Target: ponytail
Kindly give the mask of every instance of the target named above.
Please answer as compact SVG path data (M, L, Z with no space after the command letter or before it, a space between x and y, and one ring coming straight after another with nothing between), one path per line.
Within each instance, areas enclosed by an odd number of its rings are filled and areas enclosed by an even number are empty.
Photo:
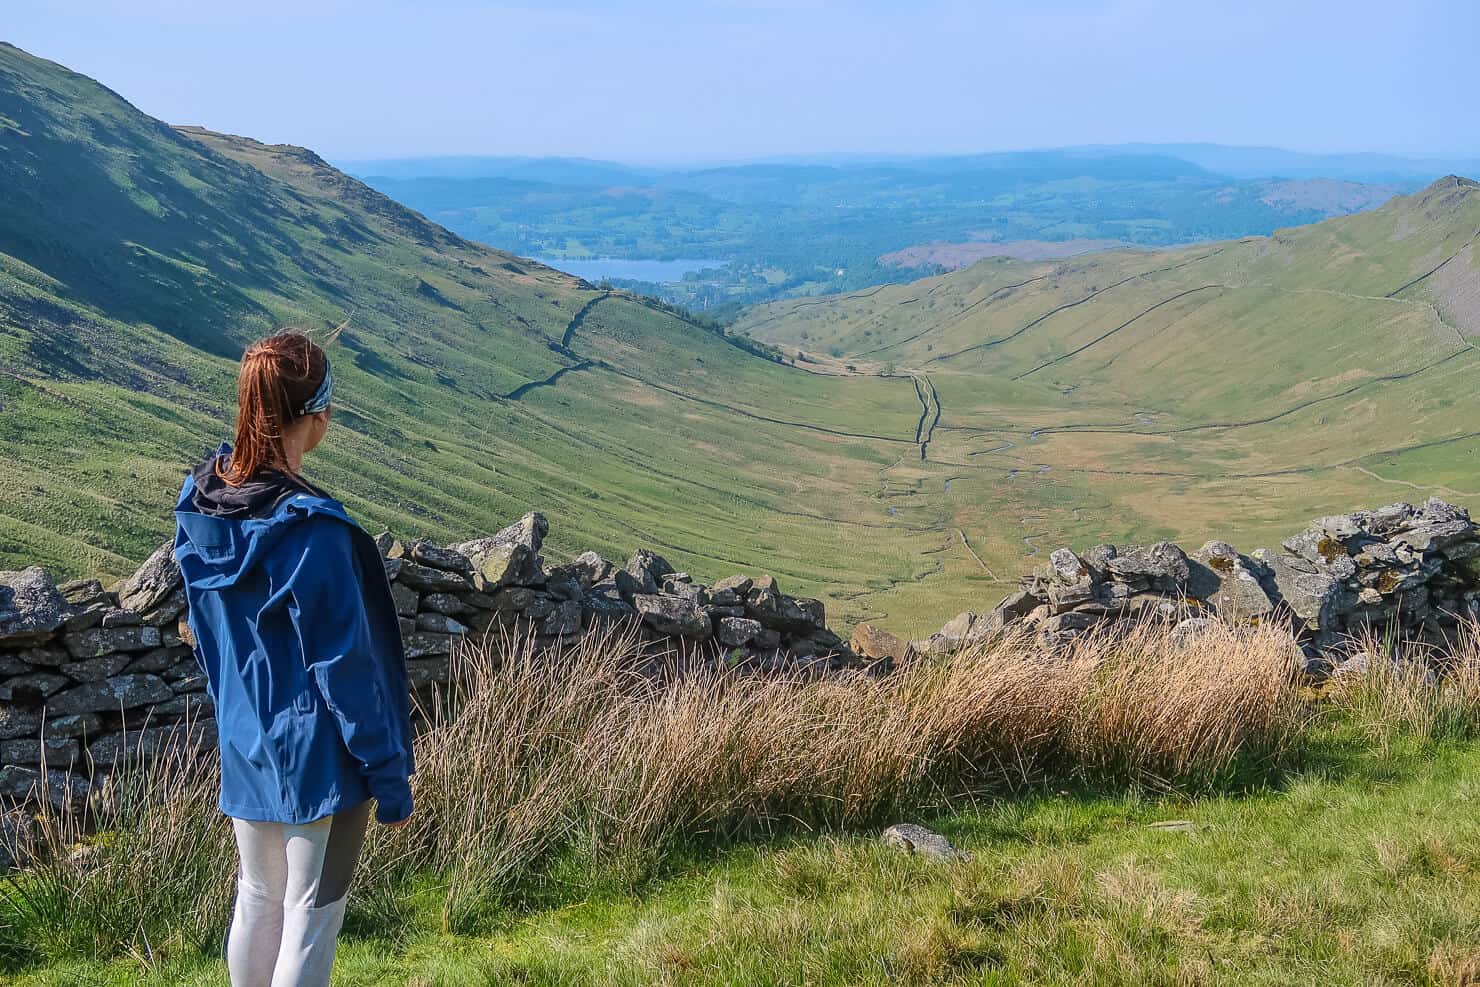
M248 348L243 357L238 380L238 416L232 457L225 466L218 460L216 473L231 486L241 486L265 469L288 469L283 442L284 432L325 381L328 371L328 362L322 349L301 332L287 332L260 341Z

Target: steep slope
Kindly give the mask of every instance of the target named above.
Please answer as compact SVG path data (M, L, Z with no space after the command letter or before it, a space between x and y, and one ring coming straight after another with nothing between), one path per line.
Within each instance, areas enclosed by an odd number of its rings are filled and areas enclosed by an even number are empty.
M1480 398L1472 384L1480 365L1480 264L1474 254L1480 230L1480 184L1452 176L1376 210L1257 238L1161 252L1123 251L1042 264L993 259L949 275L833 299L779 303L752 311L735 328L770 344L815 354L819 363L928 379L940 409L928 460L894 476L934 495L910 508L943 511L982 531L986 561L1035 553L1040 543L1165 535L1196 541L1222 520L1254 542L1297 509L1329 510L1348 502L1441 495L1480 504Z
M247 341L285 323L318 329L349 319L336 359L338 427L309 470L370 523L437 538L500 524L532 507L558 518L555 552L593 545L622 558L640 543L658 548L698 576L771 568L795 592L861 592L916 576L920 550L938 541L888 521L871 501L879 467L912 446L918 408L910 382L824 378L778 365L635 297L605 292L532 262L462 240L330 167L312 152L159 123L91 80L6 45L0 52L0 379L0 568L39 563L67 571L127 571L171 530L171 498L188 463L228 434L236 358ZM887 537L857 538L865 514Z

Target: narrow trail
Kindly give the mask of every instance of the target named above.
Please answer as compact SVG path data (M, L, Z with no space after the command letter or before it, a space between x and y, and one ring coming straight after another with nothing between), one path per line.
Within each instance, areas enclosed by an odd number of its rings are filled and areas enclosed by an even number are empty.
M590 370L595 366L594 362L589 360L583 360L576 364L562 367L543 380L528 382L501 397L506 400L518 401L535 389L555 385L565 374L581 371Z
M1120 332L1150 313L1173 302L1198 292L1218 288L1226 288L1224 284L1208 284L1183 291L1151 306L1135 315L1121 324L1084 344L1066 353L1038 365L1011 378L1015 382L1049 367L1078 355Z
M951 359L973 351L995 347L1017 338L1060 312L1085 304L1113 289L1135 280L1182 268L1220 254L1228 248L1224 247L1183 262L1129 276L1095 291L1079 299L1056 306L1006 336L971 345L960 350L933 357L925 362L932 363Z
M971 556L986 573L994 580L1000 579L976 552L971 545L968 538L963 529L957 526L954 530L960 539L962 545Z
M1383 476L1367 468L1353 465L1347 468L1365 475L1381 483L1409 488L1427 494L1436 491L1444 495L1468 498L1480 498L1480 493L1462 491L1440 484L1423 485Z

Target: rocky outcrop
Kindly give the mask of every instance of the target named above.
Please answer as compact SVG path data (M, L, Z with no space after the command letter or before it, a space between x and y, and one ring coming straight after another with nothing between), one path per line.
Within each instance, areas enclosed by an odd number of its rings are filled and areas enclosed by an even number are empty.
M1064 547L1051 553L1047 564L1024 578L1018 590L985 614L962 613L927 640L912 642L908 650L916 654L944 653L1014 626L1032 629L1052 648L1090 631L1131 617L1178 621L1189 638L1211 617L1241 623L1282 623L1305 648L1307 675L1319 680L1354 653L1354 644L1367 632L1429 646L1441 653L1450 647L1459 624L1480 618L1480 533L1464 508L1434 499L1418 507L1403 502L1372 510L1320 518L1275 550L1259 549L1246 556L1224 541L1211 541L1190 555L1172 543L1121 548L1103 544L1080 554Z
M785 595L773 577L736 575L705 587L654 552L640 549L620 565L587 551L568 563L547 568L541 550L550 525L541 514L531 513L491 536L447 546L383 535L377 539L396 608L413 689L426 696L448 681L450 656L462 641L507 633L531 636L538 648L553 650L574 645L595 628L627 623L657 651L675 651L733 669L813 675L865 665L827 626L821 602ZM56 585L42 569L0 573L0 803L81 800L88 791L88 778L110 770L120 756L155 757L177 745L214 746L214 716L203 675L194 657L181 576L169 545L162 545L133 576L110 591L95 579Z

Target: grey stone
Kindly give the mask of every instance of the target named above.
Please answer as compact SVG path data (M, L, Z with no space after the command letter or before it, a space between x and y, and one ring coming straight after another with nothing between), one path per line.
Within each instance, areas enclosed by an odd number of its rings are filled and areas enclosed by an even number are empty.
M88 747L88 755L95 770L115 770L123 760L130 760L140 763L153 761L164 755L183 755L208 751L216 743L216 726L214 720L203 719L185 723L152 726L123 733L110 734L93 741Z
M98 602L77 608L68 616L63 625L62 632L70 632L84 630L102 625L105 617L111 612L126 613L132 614L134 612L120 610L111 604L104 602ZM140 622L135 614L136 622Z
M1008 621L1020 620L1024 618L1041 604L1041 600L1025 589L1020 589L1003 599L994 610L1001 613Z
M476 588L490 590L510 585L533 584L541 574L541 561L538 554L549 529L548 522L540 513L532 512L525 515L517 522L492 536L452 546L452 550L468 558L482 584Z
M743 647L755 641L764 629L758 621L746 618L724 617L718 621L717 640L726 647Z
M576 557L568 568L577 578L583 590L588 589L594 585L609 580L616 567L593 551L587 551Z
M701 639L709 637L713 629L708 617L691 601L673 597L654 595L638 595L632 600L645 623L660 634Z
M1163 542L1147 547L1136 547L1125 550L1106 563L1106 569L1113 576L1125 579L1144 579L1151 587L1164 592L1178 592L1183 588L1190 573L1186 554L1177 546L1168 542Z
M437 655L450 655L452 646L452 636L444 634L416 632L403 637L403 646L407 660Z
M58 811L70 808L78 808L85 804L90 788L88 780L65 770L49 770L44 777L35 769L11 765L0 767L0 804L7 802L23 804L45 799Z
M397 582L425 593L456 593L468 591L474 588L467 578L458 573L422 565L418 563L402 560L391 561L402 561Z
M635 607L622 598L614 582L594 584L582 600L583 619L586 625L590 626L597 621L620 622L636 617L638 612Z
M583 593L583 588L579 579L572 573L568 571L555 570L548 574L545 582L544 591L557 600L572 601L579 601Z
M1189 594L1210 604L1221 617L1237 620L1257 620L1274 611L1275 604L1266 591L1255 569L1256 563L1240 555L1230 544L1215 541L1206 544L1190 559Z
M964 639L968 636L976 619L975 613L971 611L964 611L945 624L938 633L942 636L957 641Z
M173 698L174 693L161 678L148 674L126 674L96 682L86 683L55 695L48 700L49 712L62 715L92 712L104 713L162 702Z
M459 633L464 636L468 631L468 624L463 623L455 617L449 617L445 614L417 614L416 621L416 629L428 633Z
M46 768L66 770L75 763L81 750L77 739L53 736L47 736L45 740L38 738L22 738L0 741L0 763L41 769L43 762Z
M1396 549L1406 546L1420 553L1444 549L1449 546L1474 537L1475 531L1473 525L1467 520L1441 520L1423 524L1398 534L1389 540L1389 544Z
M140 626L145 623L140 613L132 610L121 608L107 608L102 611L97 625L108 629Z
M1091 574L1090 568L1071 549L1059 548L1049 554L1049 568L1053 579L1062 584L1071 585L1090 580Z
M34 707L43 705L48 697L68 686L72 682L67 676L48 672L33 672L8 679L0 686L0 702L13 703L23 706Z
M1086 570L1081 579L1073 583L1062 582L1056 579L1049 582L1047 589L1048 603L1055 613L1062 613L1073 609L1094 599L1096 595L1096 588Z
M737 574L727 577L716 582L710 587L711 594L718 594L724 592L730 592L736 594L737 599L742 598L748 594L753 584L753 580L749 577Z
M0 740L38 735L42 725L42 717L39 710L25 709L13 703L0 703Z
M0 875L19 867L27 866L33 859L40 839L35 820L29 812L20 809L16 809L0 814Z
M655 583L676 570L661 556L649 550L639 548L629 559L624 570L636 577L641 578L640 574L646 572L652 577Z
M414 617L420 608L421 594L415 589L398 581L391 586L392 597L397 615L401 617Z
M62 643L75 660L103 656L111 652L135 652L146 651L162 646L161 635L158 627L135 626L108 629L100 627L64 636Z
M186 610L188 603L184 589L180 588L154 607L141 615L141 622L149 626L162 627L175 622ZM114 626L109 623L109 617L105 616L103 627Z
M79 682L97 681L116 675L125 670L132 660L129 653L115 652L94 658L68 663L61 667L62 673Z
M179 718L183 717L196 718L214 717L214 707L209 695L201 691L181 692L177 690L177 695L172 699L154 706L151 711L157 717Z
M116 602L116 598L107 593L101 581L95 578L73 580L58 585L58 591L68 603L78 607L83 607L93 604Z
M1348 596L1353 604L1356 595L1346 593L1338 580L1325 573L1303 571L1293 565L1291 556L1281 553L1270 553L1265 560L1270 569L1282 603L1286 606L1311 629L1322 630L1337 627L1337 615L1345 608L1344 598Z
M881 836L884 844L914 855L919 855L945 862L967 861L971 856L955 846L943 836L919 825L905 823L889 826Z
M454 617L462 616L470 612L472 608L457 596L445 593L430 593L421 598L420 605L421 610Z
M529 608L536 598L536 591L523 587L509 587L500 590L493 595L496 610L503 612L518 612Z
M406 666L409 685L415 689L423 689L436 685L446 685L450 680L450 664L446 656L408 661Z
M455 573L470 579L475 570L473 562L464 554L452 548L442 548L423 540L414 543L408 547L400 546L404 556L397 556L397 546L393 545L387 554L387 558L408 557L419 565Z
M43 642L63 626L74 610L57 589L48 573L37 566L25 570L0 572L0 647L16 648Z
M656 593L658 588L656 581L650 573L644 570L635 575L631 572L624 569L614 572L614 584L623 597L631 598L641 595L651 595Z
M162 647L134 656L122 670L125 673L146 673L157 674L177 664L182 660L192 656L191 649L179 646Z
M540 628L541 633L549 635L564 635L573 634L582 630L583 608L581 601L568 599L561 602L544 619Z
M1095 625L1100 618L1096 614L1074 611L1054 615L1044 620L1040 626L1044 633L1054 633L1066 631L1076 631L1086 629Z
M154 551L139 570L119 587L118 596L121 607L142 613L152 610L183 584L179 567L174 557L172 542L165 542Z

